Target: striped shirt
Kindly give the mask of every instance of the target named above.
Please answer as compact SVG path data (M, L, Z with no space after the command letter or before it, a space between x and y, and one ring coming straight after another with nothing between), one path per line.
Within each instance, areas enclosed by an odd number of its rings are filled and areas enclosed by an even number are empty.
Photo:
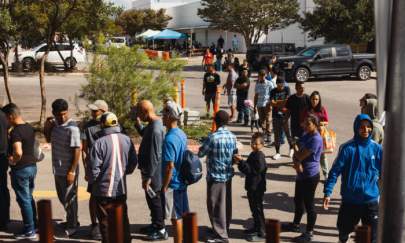
M53 173L58 176L66 176L71 166L74 157L73 153L73 149L80 148L81 144L80 135L80 131L75 121L70 119L63 124L55 126L52 131L51 136L52 153Z
M233 174L232 159L234 153L236 149L236 138L234 134L224 127L220 127L215 133L210 134L208 138L204 142L202 146L200 147L198 155L201 157L207 156L207 180L217 182L225 182L232 178Z

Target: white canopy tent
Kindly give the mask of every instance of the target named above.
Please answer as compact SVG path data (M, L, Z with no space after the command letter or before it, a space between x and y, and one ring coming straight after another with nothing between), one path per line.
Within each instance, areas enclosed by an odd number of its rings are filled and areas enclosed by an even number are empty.
M146 39L151 37L160 33L162 31L147 29L149 30L147 30L144 32L136 36L138 38L142 38Z

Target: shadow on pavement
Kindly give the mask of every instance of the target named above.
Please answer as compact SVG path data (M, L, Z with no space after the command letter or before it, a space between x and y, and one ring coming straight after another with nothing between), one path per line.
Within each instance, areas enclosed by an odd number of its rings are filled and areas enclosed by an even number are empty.
M274 174L276 173L268 173L267 172L266 179L271 180L278 181L291 182L295 182L296 176L294 175Z
M288 194L283 192L278 192L274 193L266 193L264 196L264 208L267 209L274 209L287 212L294 212L294 208L293 199L292 197L288 196Z

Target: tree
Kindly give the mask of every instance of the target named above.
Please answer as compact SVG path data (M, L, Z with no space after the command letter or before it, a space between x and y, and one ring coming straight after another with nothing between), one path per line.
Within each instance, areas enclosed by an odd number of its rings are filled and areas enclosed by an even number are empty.
M0 63L3 69L3 76L6 94L7 94L8 102L12 102L12 98L11 93L9 87L9 71L8 58L10 50L10 45L11 37L16 34L16 27L11 18L9 11L9 7L6 1L0 1L0 58Z
M165 10L161 9L156 11L151 9L139 10L132 9L125 11L119 16L117 20L117 24L122 27L125 32L131 36L133 36L144 31L148 29L158 29L158 30L166 28L169 22L172 18L165 14Z
M198 9L198 15L206 21L210 23L213 28L220 29L240 33L244 36L245 42L248 47L253 43L257 43L262 35L272 30L283 28L297 21L299 6L297 0L212 0L202 0L201 3L204 8Z
M304 31L309 31L309 34L312 39L316 39L323 36L327 42L348 43L367 43L372 42L375 38L374 11L374 0L313 0L317 7L313 11L305 13L304 17L301 21L301 25Z
M108 48L103 47L95 53L95 59L90 68L90 74L88 77L88 83L82 87L82 93L84 98L91 102L99 99L103 99L109 104L110 108L118 117L123 125L130 128L128 117L132 103L132 98L135 93L138 100L145 99L151 100L158 108L161 104L161 101L165 95L169 94L174 95L174 86L180 79L179 73L183 68L185 62L174 59L167 61L159 59L150 60L145 53L141 51L136 47L130 48L126 47L122 48L116 48L112 47Z

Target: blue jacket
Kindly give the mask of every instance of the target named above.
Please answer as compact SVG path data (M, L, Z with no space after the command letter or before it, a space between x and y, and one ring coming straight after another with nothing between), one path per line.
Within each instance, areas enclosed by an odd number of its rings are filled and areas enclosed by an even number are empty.
M369 121L372 128L372 122L369 116L364 114L361 114L356 117L354 124L354 138L341 145L336 159L329 173L324 189L324 194L329 197L332 193L333 189L338 177L342 175L341 191L342 201L348 203L361 204L379 201L379 192L378 181L381 175L382 153L382 147L371 139L371 135L366 139L361 138L358 132L362 120L366 120Z

